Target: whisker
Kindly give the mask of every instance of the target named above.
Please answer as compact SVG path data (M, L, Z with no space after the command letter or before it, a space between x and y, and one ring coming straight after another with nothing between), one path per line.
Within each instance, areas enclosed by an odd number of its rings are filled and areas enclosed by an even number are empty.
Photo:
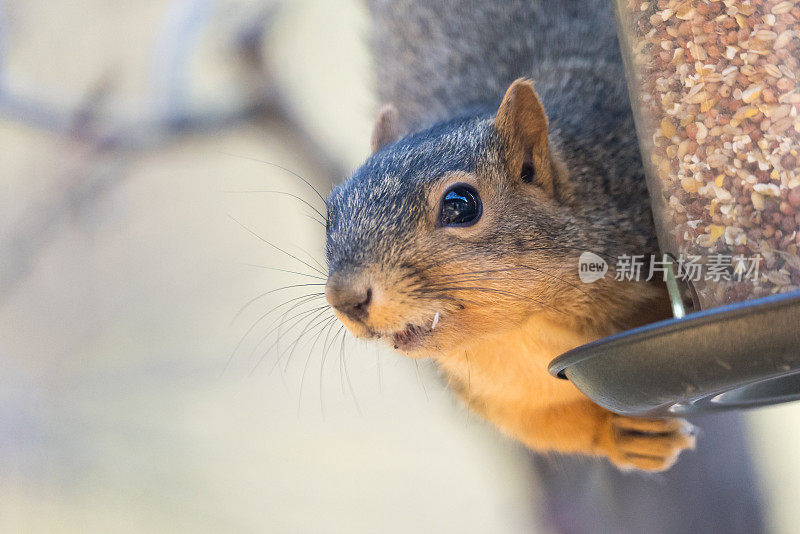
M304 295L290 299L272 308L257 319L242 336L229 357L223 370L223 375L228 368L235 355L245 340L258 324L272 313L281 307L286 305L294 301L302 299L307 299L302 302L298 303L298 305L315 299L324 297L324 293ZM254 299L251 299L251 302L245 305L246 306L250 304ZM260 295L258 298L264 295Z
M344 348L345 341L346 339L346 335L343 335L342 340L342 356L341 360L344 366L344 372L349 390L353 399L356 409L359 414L359 416L364 417L357 399L353 385L351 381L347 365L347 361L346 354Z
M306 335L311 335L313 330L322 324L322 326L319 331L319 335L323 331L328 322L336 318L333 315L319 319L322 313L318 313L313 317L308 325L291 346L290 344L291 351L288 356L285 366L285 370L288 369L288 366L295 351L300 344L300 339ZM286 349L280 353L279 357L286 353ZM312 350L316 343L316 341L312 346Z
M433 287L449 285L460 283L482 281L521 280L525 280L525 277L481 277L479 278L461 278L427 283L422 287Z
M313 343L309 349L302 372L299 392L298 397L298 411L302 400L302 395L304 387L305 378L311 358L313 354L313 351L320 339L322 334L335 318L336 317L329 317L323 321L322 326L314 339Z
M345 390L343 370L343 365L344 343L344 337L343 335L341 342L339 350L338 361L339 365L340 383L342 396L346 395L345 394Z
M378 379L379 392L383 392L382 368L382 361L380 355L380 351L376 349L375 353L376 363L377 381Z
M240 226L261 241L265 243L293 259L305 265L322 276L326 276L326 273L311 265L270 242L246 226L235 218L229 214L229 218L230 218Z
M467 372L468 378L467 391L467 395L468 403L471 399L471 363L469 359L468 353L466 350L464 353L467 364Z
M488 269L473 271L467 271L456 273L449 273L441 274L437 275L437 278L448 279L455 277L468 275L472 275L492 273L506 272L519 269L522 267L511 267L507 268Z
M588 251L586 248L563 245L555 245L553 246L543 246L529 247L518 249L525 252L544 251L562 251L566 250L579 251L582 253ZM617 258L607 253L592 250L588 252L592 252L612 262L616 262Z
M267 327L269 330L261 337L256 345L252 349L248 358L252 358L264 341L266 341L273 332L277 331L278 335L275 341L266 348L264 353L259 361L260 362L273 347L277 348L280 341L280 330L287 320L292 320L298 318L297 322L294 326L301 321L308 315L312 314L321 310L324 311L328 306L328 304L300 312L287 319L286 315L305 302L301 302L295 304L284 312L282 316L272 321ZM277 325L274 324L279 321Z
M260 299L276 292L289 289L301 287L317 286L326 285L323 283L315 283L313 284L300 284L280 287L260 294L247 301L238 311L231 321L231 325L235 322L246 309ZM312 294L315 295L324 296L324 292Z
M275 163L258 159L252 157L225 152L223 151L222 153L230 156L252 161L275 167L292 175L299 179L312 189L322 202L326 205L325 199L315 186L296 172Z
M450 295L435 293L437 294L432 295L421 293L422 290L411 292L416 298L428 300L446 300L451 301L457 304L464 303L472 305L479 305L480 303L472 300L461 297L457 297Z
M330 341L330 343L327 343L325 347L325 352L327 355L327 352L331 349L335 342L337 335L345 329L345 326L341 323L338 331L337 329L337 334L335 334L333 338ZM333 324L335 326L336 322L335 320Z
M437 278L449 279L461 276L494 273L498 273L525 270L532 270L569 284L570 282L557 277L551 273L539 268L525 265L527 266L521 266L473 271L466 271L458 273L437 274Z
M525 300L529 300L537 304L561 313L566 313L547 304L527 296L522 295L512 292L494 288L474 287L442 287L431 290L436 292L453 291L478 291L491 292L510 296Z
M318 265L323 272L327 272L327 267L320 262L317 258L308 251L300 246L294 245L297 249L304 253L311 261Z
M522 268L533 270L541 273L565 284L577 290L586 296L595 303L596 301L592 295L591 295L576 284L564 279L554 275L552 273L548 273L538 268L533 267L529 266L523 266Z
M577 285L569 281L552 274L543 269L525 265L527 266L521 266L509 268L493 269L474 271L468 271L460 273L439 274L436 278L449 278L467 274L480 274L494 272L503 272L511 270L517 270L526 269L538 272L566 284L575 289L581 292L594 301L593 297L586 292ZM586 251L579 247L574 247L563 245L556 246L547 246L527 247L520 250L527 252L540 251L563 251L564 249ZM442 260L436 260L420 268L423 271L427 270L440 263ZM604 256L611 261L615 261L615 258L608 254L597 253ZM470 256L470 252L460 253L463 256Z
M428 392L423 380L419 364L419 360L415 358L414 361L415 366L415 370L418 381L422 388L425 395L427 401L430 401L430 396L429 398Z
M288 319L283 319L277 327L277 333L275 341L266 349L265 353L274 347L278 353L278 360L280 360L287 351L290 351L283 369L284 373L287 371L293 354L302 337L311 329L315 327L320 323L313 322L329 310L329 306L326 304L311 310L289 326L284 332L281 332ZM298 324L309 316L311 316L305 327L296 338L288 347L282 350L280 348L280 342L283 336L286 335L300 325Z
M248 333L262 320L285 305L295 302L295 304L288 308L285 313L287 313L293 310L298 306L317 299L324 299L324 293L315 293L307 295L302 295L288 300L272 308L263 314L256 320L248 331ZM274 324L278 320L276 319L266 327L268 328Z
M342 336L346 335L346 330L344 325L340 325L340 328L334 336L330 343L330 348L332 348L341 334ZM344 394L344 386L341 368L341 364L339 368L341 386L342 384L342 394ZM340 352L339 358L341 358L341 354Z
M289 327L289 331L298 326L305 321L305 325L294 342L290 344L290 348L294 347L311 327L312 323L321 315L325 312L328 306L324 306L301 312L288 319L289 321L295 318L299 318L294 324ZM280 351L279 345L280 339L280 333L275 340L266 348L251 371L251 375L261 364L272 349L275 348L278 353L275 361L268 374L272 373L276 367L280 367L279 364L283 355L286 351ZM278 333L285 322L284 320L271 331L278 330ZM283 373L287 371L289 362L291 358L291 353L283 369ZM269 332L261 340L262 343L269 335ZM256 351L254 350L251 355Z
M324 367L328 351L329 351L336 338L341 332L345 325L341 325L332 338L330 343L328 342L331 333L337 324L334 316L334 320L328 324L327 331L323 345L323 349L320 361L319 384L320 407L323 419L323 421L325 417L323 397L324 398L323 390L324 386Z
M327 224L313 216L306 213L303 213L302 215L319 224L325 229L327 230Z
M242 265L255 268L264 269L275 271L282 272L299 275L321 280L326 280L326 278L321 276L309 274L297 271L290 270L278 268L256 264L246 263L242 263Z
M316 212L321 217L323 221L327 222L327 216L320 212L317 208L301 197L292 193L278 190L225 190L224 193L236 194L255 193L259 193L274 194L288 196L301 202ZM315 220L324 226L327 226L315 218Z
M435 282L425 285L428 287L434 287L438 285L442 285L452 283L460 283L487 280L505 280L510 279L507 277L499 277L463 278L453 278L457 276L464 276L473 274L506 272L522 270L531 270L554 279L582 293L591 300L596 302L593 296L588 293L577 285L569 281L537 268L528 266L520 266L511 268L469 272L438 276L436 278L448 278L441 282ZM517 277L515 279L520 280L525 278Z

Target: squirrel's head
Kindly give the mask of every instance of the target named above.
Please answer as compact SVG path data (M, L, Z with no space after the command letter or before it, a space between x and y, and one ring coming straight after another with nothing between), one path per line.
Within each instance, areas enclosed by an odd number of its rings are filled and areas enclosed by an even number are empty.
M358 337L382 338L411 357L455 350L482 336L513 328L535 313L568 314L587 300L586 288L578 288L575 248L567 236L580 232L570 214L570 193L566 174L550 147L546 113L529 81L517 80L508 90L497 112L455 120L402 138L395 109L385 107L375 127L372 156L345 182L333 190L328 199L327 259L330 266L326 294L338 317Z

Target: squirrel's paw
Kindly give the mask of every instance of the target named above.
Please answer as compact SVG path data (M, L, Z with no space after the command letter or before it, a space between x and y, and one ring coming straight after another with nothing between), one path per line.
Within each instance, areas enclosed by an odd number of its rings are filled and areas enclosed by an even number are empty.
M600 454L608 457L611 462L623 469L637 469L654 472L667 470L676 462L679 455L684 449L693 449L696 441L694 427L685 420L676 418L664 419L654 419L638 418L609 414L602 426L597 444Z

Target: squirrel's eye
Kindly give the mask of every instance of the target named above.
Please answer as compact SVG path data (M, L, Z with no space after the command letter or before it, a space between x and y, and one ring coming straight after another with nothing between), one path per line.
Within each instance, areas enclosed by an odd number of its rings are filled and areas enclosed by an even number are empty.
M478 221L482 213L482 204L477 190L472 186L465 184L455 184L446 191L442 197L440 214L439 219L440 226L470 226Z

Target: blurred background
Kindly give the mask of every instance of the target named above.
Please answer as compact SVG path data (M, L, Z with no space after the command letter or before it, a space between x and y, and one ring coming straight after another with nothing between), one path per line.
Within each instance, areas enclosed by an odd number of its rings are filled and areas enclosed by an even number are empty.
M0 453L0 532L348 532L556 532L546 515L548 483L525 450L470 415L454 401L429 363L407 361L381 348L344 336L321 307L324 230L314 219L325 208L311 186L324 194L366 157L376 102L367 44L368 18L361 1L261 0L142 0L124 3L101 0L0 0ZM768 528L777 533L795 532L800 498L800 404L748 413L747 430ZM546 469L567 477L573 467L551 457ZM658 487L662 478L627 475Z

